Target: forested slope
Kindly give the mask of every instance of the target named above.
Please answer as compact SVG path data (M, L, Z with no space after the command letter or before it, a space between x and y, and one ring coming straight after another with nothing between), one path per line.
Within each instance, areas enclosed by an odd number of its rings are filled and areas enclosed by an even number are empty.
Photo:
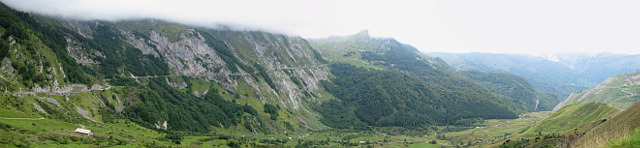
M330 61L335 62L331 66L331 72L334 77L330 82L323 83L326 89L340 100L333 102L324 103L321 108L329 108L322 112L325 117L324 123L336 127L357 127L363 123L373 126L402 126L407 127L427 125L463 125L475 119L516 118L516 112L523 112L524 108L504 99L473 82L459 76L448 67L442 60L421 54L392 39L372 38L365 31L355 35L342 37L333 37L325 39L316 39L310 40L311 45ZM358 117L359 120L343 120L327 118L332 116L341 117Z
M524 106L525 110L533 112L534 111L548 111L553 109L561 100L552 93L547 93L536 90L527 80L513 74L505 73L489 73L473 70L458 70L457 73L462 76L471 80L478 82L478 84L488 89L494 93L502 96L514 103Z

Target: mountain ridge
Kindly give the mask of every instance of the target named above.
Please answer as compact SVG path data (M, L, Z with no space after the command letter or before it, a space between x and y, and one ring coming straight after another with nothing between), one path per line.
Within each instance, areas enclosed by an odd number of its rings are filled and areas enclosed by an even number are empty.
M626 73L619 75L612 76L608 78L604 81L593 88L581 91L574 92L565 100L556 106L554 110L561 108L566 105L579 102L598 102L612 105L619 108L627 108L640 101L640 96L638 96L639 91L640 79L640 71L630 73Z

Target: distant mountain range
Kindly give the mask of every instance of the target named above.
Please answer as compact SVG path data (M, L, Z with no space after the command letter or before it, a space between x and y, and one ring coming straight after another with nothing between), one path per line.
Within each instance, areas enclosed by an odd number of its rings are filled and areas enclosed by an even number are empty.
M548 58L547 59L561 63L570 69L578 74L591 78L595 81L599 82L603 81L609 77L614 75L621 74L628 72L636 71L640 69L640 55L615 54L611 53L589 54L581 54L577 53L573 54L567 53L557 54Z
M553 93L563 99L567 97L573 92L590 88L610 76L627 72L632 72L640 68L640 55L607 54L607 53L593 55L585 54L560 54L545 58L528 55L516 54L486 53L449 53L429 52L425 54L441 58L453 68L478 70L488 72L502 72L513 73L526 79L537 89L546 92Z

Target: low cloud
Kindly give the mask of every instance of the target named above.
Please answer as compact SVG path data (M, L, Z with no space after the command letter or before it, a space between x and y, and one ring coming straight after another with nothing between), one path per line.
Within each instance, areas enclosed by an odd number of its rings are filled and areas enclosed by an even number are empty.
M234 0L230 1L208 0L184 0L180 1L170 0L0 0L4 3L19 10L61 17L88 20L94 19L116 21L126 19L151 18L202 26L229 25L313 38L352 34L368 28L373 36L393 37L402 42L409 43L424 51L521 53L539 55L548 55L560 52L594 52L639 53L640 21L637 20L640 10L635 7L640 3L635 1L566 1L544 0L527 2L523 1L500 0L478 1L473 0L461 1L435 1L413 0L391 1L349 0Z

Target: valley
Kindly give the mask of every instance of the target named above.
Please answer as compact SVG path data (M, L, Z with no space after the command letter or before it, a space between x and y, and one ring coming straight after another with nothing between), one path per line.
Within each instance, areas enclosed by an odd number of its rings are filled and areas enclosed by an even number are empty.
M24 11L5 4L0 2L0 147L288 147L495 147L631 147L640 145L640 96L640 74L637 55L613 54L560 54L548 57L501 53L456 53L428 52L390 37L373 37L367 29L352 35L311 38L265 30L222 25L213 26L153 18L135 18L118 20L82 19Z
M445 146L449 147L462 146L480 146L506 139L521 132L529 126L538 122L549 115L549 111L525 114L519 119L494 119L484 121L471 127L434 126L426 128L408 129L397 127L382 127L367 131L331 129L319 130L304 134L268 135L253 135L250 131L243 132L232 129L222 130L198 136L183 136L179 145L163 139L163 134L154 131L123 120L117 120L112 124L86 124L86 129L92 129L99 137L94 140L76 136L72 134L58 138L48 136L71 131L81 125L67 123L49 119L31 120L33 118L22 118L26 120L1 120L2 127L6 134L1 139L15 139L28 136L32 133L40 133L36 136L43 141L60 142L57 146L73 146L77 147L114 145L133 146L148 146L155 147L159 146L212 147L233 147L233 142L241 146L258 147L262 146L271 147L312 147L316 146L325 147L358 147L362 146L383 147L438 147ZM57 147L54 145L29 145L34 141L12 141L13 143L40 147ZM3 116L20 117L32 117L19 113L3 110ZM435 140L435 144L429 143ZM364 140L364 144L359 142ZM127 141L133 139L136 141Z

